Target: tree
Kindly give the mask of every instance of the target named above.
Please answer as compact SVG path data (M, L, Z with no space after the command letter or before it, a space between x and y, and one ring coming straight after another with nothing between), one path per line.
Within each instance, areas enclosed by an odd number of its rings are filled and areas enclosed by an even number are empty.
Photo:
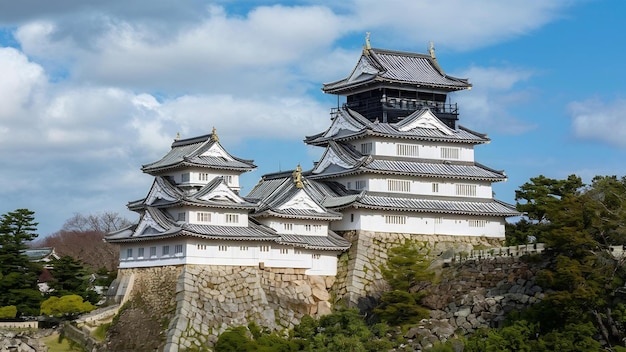
M108 233L119 230L131 225L132 223L115 212L104 212L104 213L84 215L76 212L73 217L67 220L60 231L71 232L97 232Z
M65 316L72 316L72 315L84 313L92 311L95 307L91 303L83 301L83 298L77 295L66 295L61 297L51 297L41 303L41 314L46 315L50 315L58 317Z
M35 231L38 224L34 220L34 212L27 209L18 209L0 216L0 274L2 278L0 282L0 306L16 305L19 314L37 314L38 306L41 296L37 288L37 277L42 268L38 265L31 262L23 251L28 248L26 242L31 241L38 236Z
M549 211L558 203L563 196L568 195L576 194L584 185L580 177L571 174L566 180L560 180L552 179L541 175L530 179L530 181L520 186L519 190L515 190L515 199L517 203L517 210L524 212L529 219L539 222L545 222L550 220L548 216Z
M99 298L95 291L89 289L90 284L89 280L90 276L89 272L84 268L81 262L69 256L65 256L53 261L52 275L54 277L49 286L53 289L53 294L57 296L72 295L78 295L94 304L98 302Z

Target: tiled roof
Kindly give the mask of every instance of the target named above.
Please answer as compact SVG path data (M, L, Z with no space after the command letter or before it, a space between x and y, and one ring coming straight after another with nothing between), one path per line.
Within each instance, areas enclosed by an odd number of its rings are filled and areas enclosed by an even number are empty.
M418 110L414 112L401 121L394 123L370 122L357 112L344 107L337 112L329 129L324 132L311 136L307 136L303 142L312 145L326 146L330 140L339 141L345 141L362 138L370 136L376 136L393 138L456 143L464 143L477 144L488 143L490 140L486 135L475 132L461 126L454 130L452 134L444 133L441 129L418 127L406 130L403 128L422 116L426 110Z
M429 213L459 214L468 215L505 216L516 216L520 214L514 206L494 199L480 199L472 200L466 198L462 200L442 199L427 199L423 198L379 195L363 193L361 196L353 198L349 197L343 197L333 204L335 208L340 209L353 206L373 209L403 211L413 211ZM340 204L339 200L345 201L345 204Z
M298 247L303 247L307 249L332 250L347 250L350 246L350 242L344 239L340 236L329 230L329 236L315 236L293 235L289 235L283 234L277 242L281 244L297 246Z
M201 156L201 154L215 144L225 151L218 141L211 140L211 135L204 135L206 136L197 137L185 140L174 141L169 152L159 160L142 166L142 171L149 173L154 173L163 170L185 166L194 166L219 169L223 169L243 171L248 171L256 168L252 160L241 159L228 154L228 158L224 158L217 156Z
M377 49L365 49L352 73L347 78L323 85L323 91L332 94L340 94L360 86L377 82L394 82L450 91L462 90L472 86L466 79L457 78L445 74L436 61L430 55Z
M359 173L374 173L432 177L484 180L497 182L506 180L505 172L492 169L478 163L444 162L439 160L402 158L398 157L384 157L372 155L363 155L357 152L350 144L331 142L327 145L327 150L320 161L313 170L310 179L321 179ZM335 157L345 164L339 167L333 160L328 165L324 161L328 153L333 155L330 160Z

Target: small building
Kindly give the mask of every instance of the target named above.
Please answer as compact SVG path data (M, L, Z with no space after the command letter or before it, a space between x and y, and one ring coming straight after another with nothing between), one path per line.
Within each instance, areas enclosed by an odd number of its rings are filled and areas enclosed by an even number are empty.
M154 181L145 198L128 203L128 208L138 213L140 218L137 224L105 236L108 242L120 245L120 269L189 264L272 267L277 268L300 268L310 275L336 275L337 255L349 247L349 243L329 230L329 221L341 219L341 214L326 209L309 195L308 187L303 186L300 174L294 174L291 182L284 182L272 190L268 187L258 193L261 197L252 201L240 196L239 178L241 174L256 168L252 161L231 156L220 144L215 128L212 134L188 139L177 139L172 143L170 151L160 160L143 166L142 171L154 176Z

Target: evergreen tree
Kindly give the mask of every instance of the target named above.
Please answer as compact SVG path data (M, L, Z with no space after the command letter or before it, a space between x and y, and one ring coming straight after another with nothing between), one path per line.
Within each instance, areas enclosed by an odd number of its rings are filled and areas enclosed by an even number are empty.
M24 250L28 248L26 243L33 240L38 236L35 231L38 224L34 220L34 212L27 209L18 209L0 216L0 274L3 278L0 282L0 306L16 305L19 314L38 314L41 297L37 288L37 276L41 270L40 266L30 262L29 258L25 255Z

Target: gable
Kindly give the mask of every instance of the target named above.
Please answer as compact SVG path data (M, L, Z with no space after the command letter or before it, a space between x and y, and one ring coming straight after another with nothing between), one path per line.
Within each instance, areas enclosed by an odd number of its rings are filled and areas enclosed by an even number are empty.
M404 132L412 130L417 128L432 129L436 129L445 134L450 135L454 134L454 131L443 123L434 115L430 109L426 109L416 113L418 114L405 119L399 124L399 130Z
M155 181L146 198L145 203L148 205L152 205L158 200L163 200L171 202L178 200L164 189L160 183Z
M348 130L353 132L357 132L361 130L364 126L358 126L353 123L347 119L345 114L341 111L333 121L332 125L324 135L324 137L334 136L338 134L341 130Z
M369 63L367 59L362 55L357 65L354 69L350 76L347 80L349 82L353 81L363 75L367 75L370 77L377 74L378 70Z
M200 154L200 156L215 157L217 157L222 158L226 160L233 161L234 159L218 144L220 143L213 143L207 150Z
M312 172L315 174L320 173L332 165L336 165L340 167L345 169L349 169L354 166L346 162L341 158L337 154L332 148L328 148L322 157L322 158L316 165Z
M224 202L225 201L235 203L244 203L244 200L234 192L228 186L222 182L209 192L196 198L205 201L220 201Z
M296 194L276 209L282 210L289 209L302 210L306 210L313 211L319 213L325 213L325 209L319 206L304 190L300 189Z
M166 229L158 224L152 217L149 212L145 212L143 216L135 231L133 235L135 237L140 237L146 235L151 235L161 233L165 231Z

